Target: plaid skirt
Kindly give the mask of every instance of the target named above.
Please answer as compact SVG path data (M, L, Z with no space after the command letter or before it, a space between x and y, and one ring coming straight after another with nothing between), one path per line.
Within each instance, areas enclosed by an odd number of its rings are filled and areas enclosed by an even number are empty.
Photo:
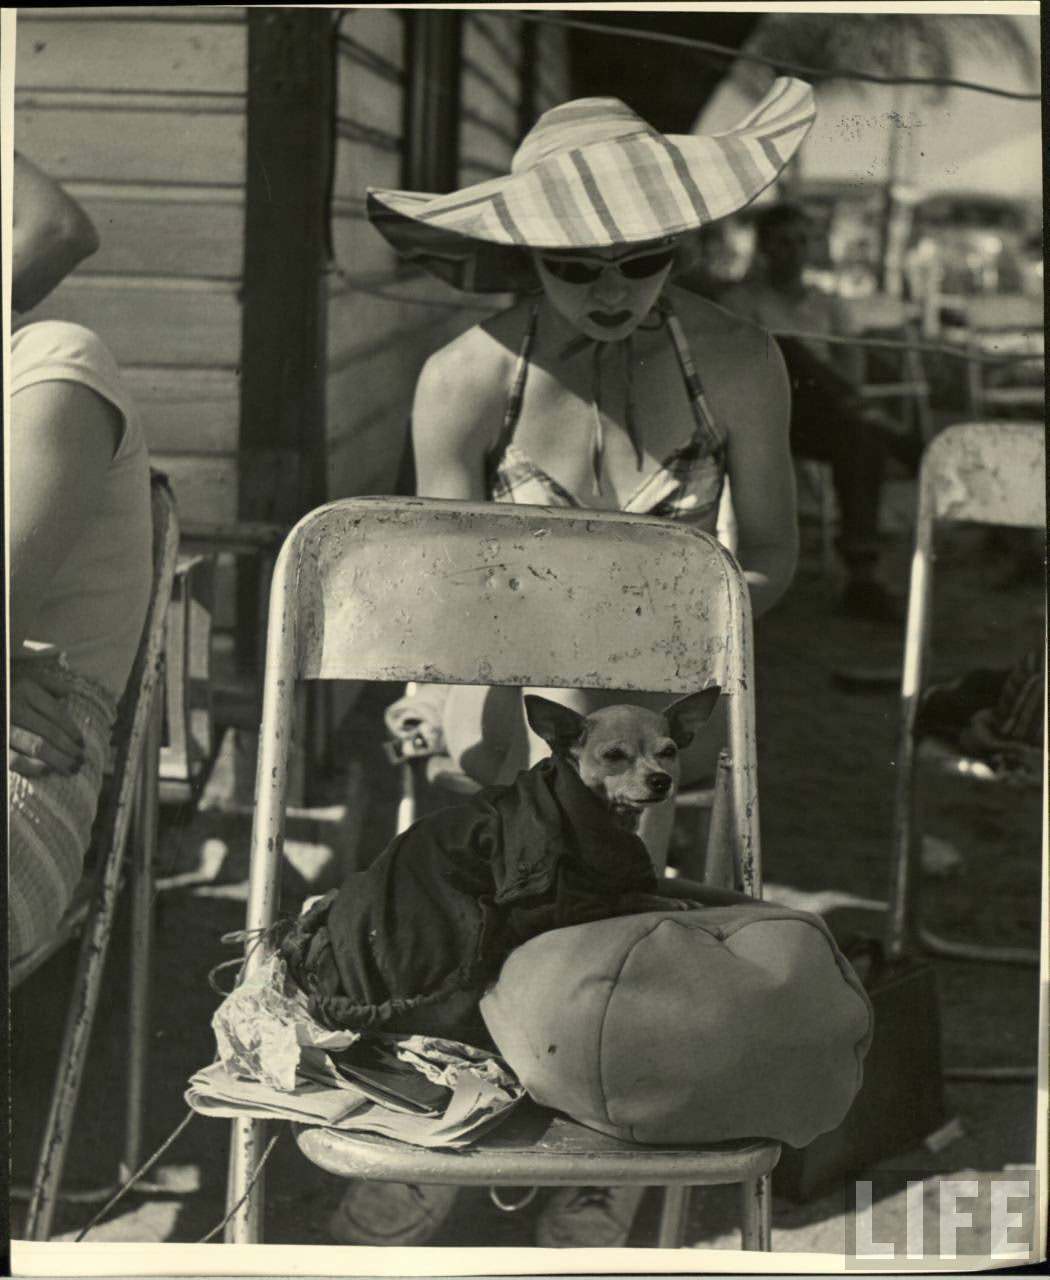
M117 707L114 698L97 683L68 669L59 658L33 660L33 669L45 667L66 685L65 705L85 738L85 763L70 777L54 771L31 779L8 769L9 822L9 955L12 961L40 946L56 928L80 879L98 804Z

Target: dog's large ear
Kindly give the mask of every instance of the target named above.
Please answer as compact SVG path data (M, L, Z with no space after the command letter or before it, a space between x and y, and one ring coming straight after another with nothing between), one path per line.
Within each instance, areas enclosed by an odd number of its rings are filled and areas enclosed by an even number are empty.
M566 754L580 737L586 720L582 715L568 707L540 696L530 694L523 697L528 722L534 731L545 740L554 752Z
M679 748L683 749L689 745L695 734L709 719L718 701L721 690L717 685L698 692L687 695L666 707L663 713L668 722L672 739Z

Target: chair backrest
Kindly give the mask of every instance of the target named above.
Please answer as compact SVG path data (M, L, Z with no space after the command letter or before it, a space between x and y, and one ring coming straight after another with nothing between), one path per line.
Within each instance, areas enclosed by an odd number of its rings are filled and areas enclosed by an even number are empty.
M180 531L175 499L166 475L151 470L152 557L153 561L152 585L141 637L120 705L114 732L115 752L113 798L119 806L130 807L142 746L155 695L159 697L165 642L167 612L171 599L178 554Z
M734 558L712 537L671 522L641 516L413 498L356 498L332 503L306 516L289 534L277 562L271 589L251 892L272 895L281 837L295 679L348 679L601 688L681 694L716 684L727 694L728 747L733 765L731 791L745 881L757 870L758 841L750 603L746 585ZM257 899L254 926L272 920L272 904Z
M1006 409L1010 417L1043 418L1046 392L1041 369L1044 346L1043 306L1041 298L1019 295L987 295L965 299L965 307L970 355L966 368L970 415L975 419L994 415L997 408ZM1012 362L997 364L994 357L1014 358Z
M921 466L919 525L932 521L962 521L1021 527L1046 527L1045 427L1039 422L970 422L952 425L936 436L925 452Z
M918 320L920 308L915 304L893 295L882 293L875 293L864 297L843 300L845 308L857 330L905 328Z
M1044 321L1043 301L1041 296L1019 295L976 295L965 299L964 308L968 325L974 331L987 331L1023 329L1042 329Z

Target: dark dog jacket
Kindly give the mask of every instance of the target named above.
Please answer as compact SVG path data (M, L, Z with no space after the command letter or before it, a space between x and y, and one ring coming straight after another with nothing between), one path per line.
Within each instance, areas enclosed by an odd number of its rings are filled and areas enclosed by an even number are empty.
M291 974L309 996L312 1013L330 1027L416 1032L487 1042L476 1002L513 948L547 930L623 914L632 910L629 894L656 892L657 881L643 841L616 824L602 802L586 788L571 765L555 756L522 773L511 786L488 788L468 801L424 818L395 838L366 870L351 874L339 890L328 893L292 924L280 947Z

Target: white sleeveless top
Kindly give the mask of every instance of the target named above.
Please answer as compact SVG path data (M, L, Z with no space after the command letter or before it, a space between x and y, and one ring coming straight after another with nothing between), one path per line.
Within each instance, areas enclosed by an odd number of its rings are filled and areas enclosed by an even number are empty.
M10 367L11 413L17 419L17 393L40 382L67 381L83 384L117 409L123 420L123 433L110 465L101 504L93 521L54 576L38 615L36 630L27 647L42 652L62 651L73 670L95 681L118 699L123 692L141 636L152 580L152 529L147 448L139 420L111 353L96 334L77 324L44 320L24 327L12 334Z

